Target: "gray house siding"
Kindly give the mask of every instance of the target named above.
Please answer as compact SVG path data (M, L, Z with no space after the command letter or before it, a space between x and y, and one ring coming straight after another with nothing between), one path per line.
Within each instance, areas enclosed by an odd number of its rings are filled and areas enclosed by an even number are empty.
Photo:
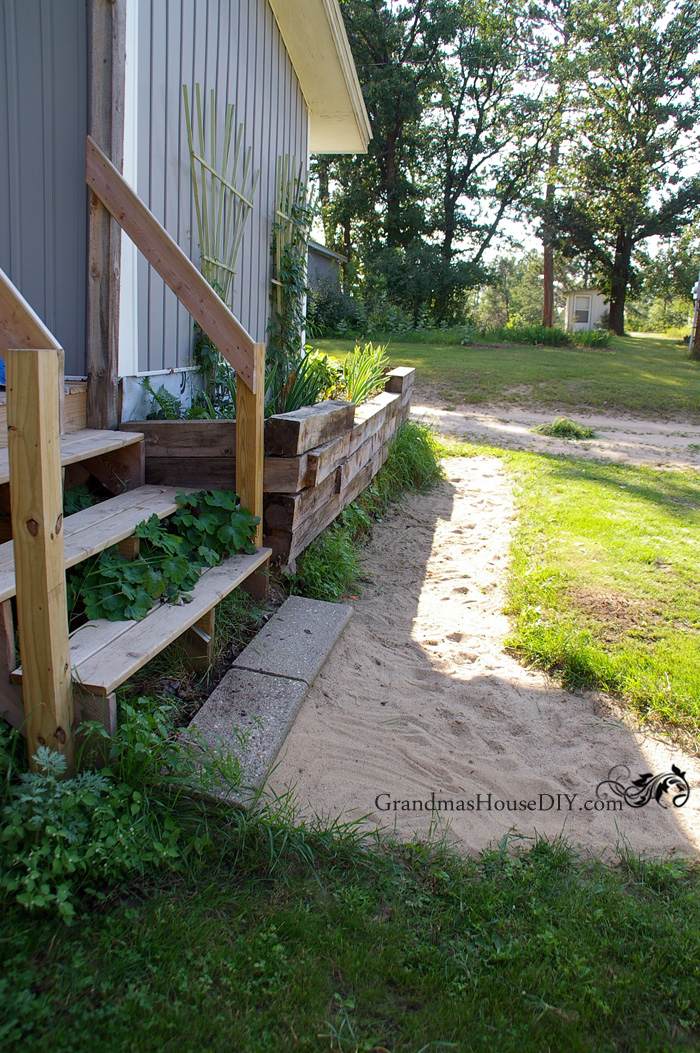
M245 123L244 145L253 147L253 167L262 171L237 264L233 311L257 342L265 339L269 305L270 256L269 251L276 196L276 168L278 155L290 154L306 165L308 121L305 101L267 0L141 0L138 15L138 112L137 191L180 246L196 261L199 257L182 97L182 84L201 83L205 103L213 86L220 104L230 100L236 107L236 123ZM191 362L191 322L189 316L142 257L138 262L138 372L180 368Z
M85 138L87 131L87 41L85 0L3 0L0 4L0 265L56 336L66 351L65 369L68 376L85 374L85 320L87 233L87 193L85 183Z

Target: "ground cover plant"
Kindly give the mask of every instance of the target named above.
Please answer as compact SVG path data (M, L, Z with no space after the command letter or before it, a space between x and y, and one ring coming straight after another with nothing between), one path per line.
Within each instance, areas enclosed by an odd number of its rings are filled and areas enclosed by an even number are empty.
M5 910L0 930L3 952L1 1041L7 1049L74 1051L97 1048L109 1053L192 1049L262 1053L283 1051L427 1050L666 1050L696 1047L700 1026L696 993L700 977L700 901L697 869L679 862L643 863L626 854L618 867L579 858L562 842L497 847L474 860L460 858L444 845L373 846L354 828L310 826L272 818L234 821L225 813L209 828L217 849L168 876L144 878L110 891L101 903L87 902L73 926L61 925L48 915L30 918L18 907Z
M609 348L548 348L516 345L504 346L460 346L458 333L431 331L408 338L402 335L390 338L387 349L390 364L414 366L421 382L429 385L450 404L461 401L468 404L503 403L579 412L584 407L610 413L628 412L639 416L700 421L700 363L688 359L686 346L674 338L651 335L616 337ZM326 352L341 357L353 348L353 341L327 339L318 342Z

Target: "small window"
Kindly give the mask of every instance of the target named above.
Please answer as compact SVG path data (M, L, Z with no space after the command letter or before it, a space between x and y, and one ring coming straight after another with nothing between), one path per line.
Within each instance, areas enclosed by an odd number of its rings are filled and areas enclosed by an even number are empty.
M590 297L586 296L576 296L574 303L574 322L577 324L588 324L590 315Z

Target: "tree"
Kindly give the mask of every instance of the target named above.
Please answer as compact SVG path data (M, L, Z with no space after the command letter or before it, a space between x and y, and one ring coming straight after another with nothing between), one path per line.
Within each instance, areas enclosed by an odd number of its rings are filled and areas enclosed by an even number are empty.
M426 167L430 173L431 226L435 235L440 235L443 260L449 267L457 256L469 268L473 284L484 277L483 258L505 216L530 188L534 172L539 168L546 128L539 99L529 80L528 52L522 47L522 26L515 6L495 0L473 0L462 4L455 37L444 58L426 119ZM437 302L437 318L441 321L446 304Z
M378 0L345 0L343 11L374 134L366 157L318 159L314 169L318 179L327 243L347 255L357 256L358 270L371 288L373 274L415 318L419 288L436 321L455 319L465 290L485 280L484 254L499 231L503 219L530 188L544 133L537 97L527 82L528 73L518 20L506 0L408 0L400 5Z
M564 197L542 210L547 223L558 231L557 243L570 256L580 253L590 262L599 285L610 301L609 328L620 335L623 331L626 295L634 279L634 253L649 237L674 235L697 217L700 206L700 178L690 174L692 162L700 159L700 61L700 24L695 3L684 0L669 5L665 0L591 0L580 8L574 48L588 62L585 90L573 128L574 143L562 165Z

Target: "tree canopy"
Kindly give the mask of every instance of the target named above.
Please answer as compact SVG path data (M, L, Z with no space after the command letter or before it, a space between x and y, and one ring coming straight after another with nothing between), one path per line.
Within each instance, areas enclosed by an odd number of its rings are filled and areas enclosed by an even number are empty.
M507 250L506 219L535 219L545 246L545 291L554 271L553 251L584 262L610 301L610 327L622 332L626 295L636 280L635 264L649 237L677 234L699 214L700 180L689 162L700 161L700 22L694 2L656 0L480 0L340 0L374 135L366 157L319 157L315 162L327 245L347 255L367 297L392 301L416 319L427 311L435 322L454 321L464 309L466 290L480 286L489 278L495 245Z

